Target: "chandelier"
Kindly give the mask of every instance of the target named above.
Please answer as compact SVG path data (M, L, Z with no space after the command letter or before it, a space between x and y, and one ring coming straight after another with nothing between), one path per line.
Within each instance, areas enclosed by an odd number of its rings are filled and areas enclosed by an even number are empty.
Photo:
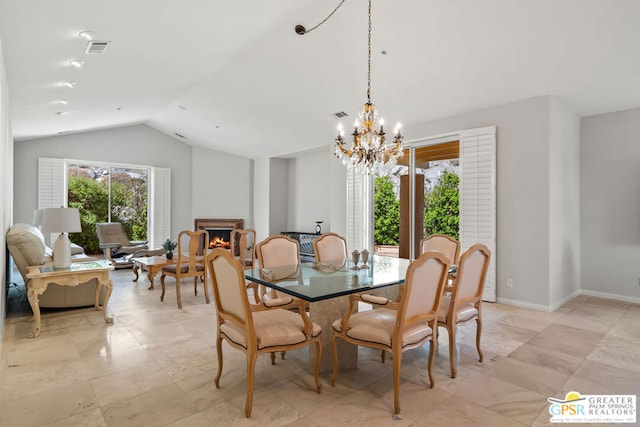
M378 113L376 107L371 101L371 32L372 28L371 13L371 0L368 1L368 62L367 85L367 100L359 114L359 118L354 125L351 147L347 149L342 124L338 125L338 134L335 141L334 155L343 162L345 166L367 174L376 174L383 173L396 164L398 158L403 156L403 137L400 131L400 123L397 124L394 131L393 144L387 147L383 118L378 119Z
M367 100L359 114L359 120L355 121L351 146L347 148L342 123L338 127L338 134L335 140L334 155L343 162L345 166L367 174L376 174L385 173L396 164L398 158L403 157L403 137L400 131L400 124L396 124L392 144L387 145L386 136L384 129L384 121L381 117L378 121L378 113L376 107L371 101L371 33L372 29L371 10L372 0L368 0L368 58L367 81ZM342 0L329 16L313 28L307 30L301 25L296 26L295 31L300 35L308 33L321 25L329 19L344 2Z

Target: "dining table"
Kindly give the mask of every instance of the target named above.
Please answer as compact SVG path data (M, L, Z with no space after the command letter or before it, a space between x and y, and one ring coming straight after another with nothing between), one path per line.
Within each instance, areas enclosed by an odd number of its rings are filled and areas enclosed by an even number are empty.
M350 258L324 262L306 262L269 268L254 267L245 271L245 279L309 302L309 317L322 327L323 347L320 370L324 372L332 370L333 366L330 343L333 322L343 317L349 307L349 294L363 293L395 299L399 292L398 285L404 283L407 269L410 263L410 259L373 255L366 264L355 264ZM339 339L337 343L339 369L351 369L357 367L358 355L358 347ZM315 352L309 352L309 366L315 366Z

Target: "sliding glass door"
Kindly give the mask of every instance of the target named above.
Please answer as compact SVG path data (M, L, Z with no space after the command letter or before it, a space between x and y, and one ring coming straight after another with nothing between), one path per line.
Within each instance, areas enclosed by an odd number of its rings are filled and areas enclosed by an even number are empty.
M90 253L96 253L100 252L95 234L95 224L102 222L121 222L130 240L148 240L148 225L147 221L148 209L149 169L143 168L134 168L82 162L84 163L68 163L67 172L68 187L67 192L68 206L80 209L82 228L83 232L72 234L73 242L83 247Z
M452 137L450 141L428 141L412 145L405 150L405 155L392 170L389 175L374 177L374 245L376 253L405 258L415 258L419 253L418 245L422 238L435 233L441 233L451 235L457 239L459 234L459 192L458 188L459 156L459 141Z

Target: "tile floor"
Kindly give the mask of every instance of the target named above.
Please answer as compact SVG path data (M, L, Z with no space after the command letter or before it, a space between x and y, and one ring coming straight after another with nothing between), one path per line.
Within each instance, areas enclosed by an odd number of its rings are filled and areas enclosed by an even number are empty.
M133 284L131 270L113 271L114 290L108 310L116 317L114 325L105 325L99 312L88 309L43 311L42 332L37 339L26 338L31 326L25 320L31 310L16 289L12 288L0 359L0 426L22 426L278 426L492 426L549 425L547 396L562 398L572 389L583 394L640 394L640 305L581 296L551 314L499 304L484 304L483 363L477 361L474 344L475 324L462 327L458 337L460 358L457 379L450 379L446 331L442 330L434 370L436 385L432 390L426 384L426 347L404 353L401 377L401 415L393 416L392 363L380 364L379 352L360 349L358 369L340 372L335 389L329 385L329 373L322 374L322 394L315 394L312 376L308 374L305 349L289 353L273 367L265 355L258 360L252 418L243 417L246 387L244 355L224 344L225 363L220 389L215 388L216 361L213 305L206 305L202 294L195 298L189 285L183 286L183 310L177 309L172 281L168 280L168 294L163 304L159 302L160 289L148 290L146 278Z

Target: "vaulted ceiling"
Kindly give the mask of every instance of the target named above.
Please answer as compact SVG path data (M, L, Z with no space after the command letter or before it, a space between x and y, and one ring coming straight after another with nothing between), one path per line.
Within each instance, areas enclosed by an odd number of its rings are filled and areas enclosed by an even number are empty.
M366 98L367 0L348 0L325 25L302 37L293 32L296 23L311 27L326 17L340 1L303 0L243 1L221 0L0 0L0 29L10 94L13 135L18 140L143 123L187 143L249 157L278 156L331 143L338 120L332 115L340 110L349 114L344 123L350 125ZM640 24L640 1L630 0L373 0L372 99L389 124L401 121L408 135L413 124L542 95L558 96L582 116L640 106ZM111 42L103 54L84 55L87 41L77 35L82 31L93 31L95 39ZM73 59L84 61L82 69L68 66ZM60 86L63 81L77 82L73 89ZM69 99L67 106L54 103L59 99Z

